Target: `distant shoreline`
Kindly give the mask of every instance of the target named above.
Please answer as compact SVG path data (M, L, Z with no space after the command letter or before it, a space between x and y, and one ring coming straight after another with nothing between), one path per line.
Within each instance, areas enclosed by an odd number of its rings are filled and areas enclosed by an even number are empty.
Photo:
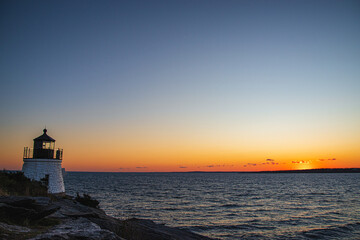
M272 171L262 171L257 173L360 173L360 168L323 168L321 169L312 169L294 170L290 170Z
M341 168L329 169L325 168L323 169L313 169L293 170L287 170L267 171L247 171L249 172L241 171L232 171L234 172L226 171L218 171L214 172L204 171L181 172L178 173L360 173L360 168Z

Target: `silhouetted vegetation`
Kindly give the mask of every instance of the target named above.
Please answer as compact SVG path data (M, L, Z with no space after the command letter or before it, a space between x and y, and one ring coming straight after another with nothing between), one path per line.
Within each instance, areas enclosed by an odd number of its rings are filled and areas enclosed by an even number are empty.
M259 173L360 173L360 168L323 168L321 169L312 169L294 170L288 170L270 171L262 171Z
M75 199L78 202L86 206L94 208L98 208L99 203L100 202L96 200L91 198L91 196L86 194L85 195L84 193L82 198L77 192L77 195Z
M6 196L10 195L19 196L48 196L47 187L39 181L31 180L24 176L23 172L10 172L3 170L5 171L0 171L0 196Z

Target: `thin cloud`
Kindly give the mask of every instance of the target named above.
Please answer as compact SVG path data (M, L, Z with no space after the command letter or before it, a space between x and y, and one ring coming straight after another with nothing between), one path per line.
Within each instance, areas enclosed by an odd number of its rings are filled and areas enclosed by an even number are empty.
M330 158L326 159L318 159L318 161L334 161L338 159L335 158Z
M145 169L149 167L147 167L135 167L138 169Z
M275 159L271 159L269 158L267 159L266 160L266 161L262 163L257 164L260 165L265 165L268 164L277 165L279 164L275 162Z
M221 167L232 167L235 165L227 165L225 164L221 165L212 165L214 164L210 165L204 166L208 168Z
M292 161L293 164L298 164L309 163L309 161L305 161L301 160L302 161Z
M179 166L179 168L188 168L185 166Z

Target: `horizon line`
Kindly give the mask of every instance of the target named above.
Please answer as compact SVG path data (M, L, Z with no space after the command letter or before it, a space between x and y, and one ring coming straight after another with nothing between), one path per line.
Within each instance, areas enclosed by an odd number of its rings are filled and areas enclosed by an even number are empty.
M335 172L336 170L341 171L353 170L349 172L359 173L358 172L360 173L360 167L352 167L350 168L318 168L308 169L286 170L276 170L254 171L148 171L150 172L142 171L71 171L67 171L65 168L65 172L94 173L280 173L282 172L287 173L296 172L327 171L333 171ZM21 170L13 170L5 169L4 167L4 169L0 171L23 171Z

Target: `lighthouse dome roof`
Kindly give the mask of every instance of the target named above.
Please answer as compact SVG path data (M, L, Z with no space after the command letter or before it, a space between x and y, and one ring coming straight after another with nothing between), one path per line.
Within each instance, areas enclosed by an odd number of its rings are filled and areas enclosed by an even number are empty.
M40 136L32 140L37 141L47 141L56 142L54 141L56 140L51 137L47 135L47 130L46 127L43 131L43 134Z

